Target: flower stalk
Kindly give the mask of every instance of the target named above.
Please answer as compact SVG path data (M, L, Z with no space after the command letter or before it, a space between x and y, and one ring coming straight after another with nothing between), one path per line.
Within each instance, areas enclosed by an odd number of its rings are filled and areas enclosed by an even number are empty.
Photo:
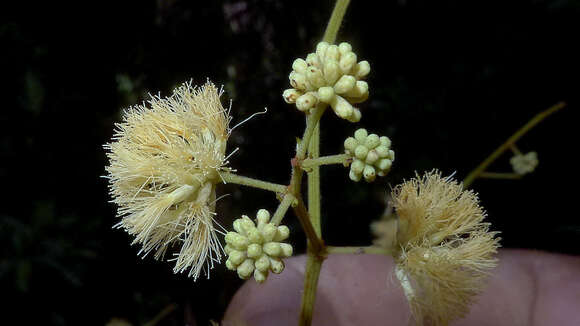
M393 250L391 249L375 246L326 246L326 250L328 254L365 254L386 255L393 255Z
M566 102L560 102L539 113L530 120L522 127L511 136L474 169L467 176L463 181L463 186L466 190L476 179L480 177L482 173L506 151L510 149L514 148L516 142L534 127L551 115L562 109L566 106Z
M320 248L316 240L308 242L307 261L305 276L304 290L302 298L301 309L299 320L299 325L303 326L307 326L311 324L316 294L319 275L324 258L320 254L325 247L320 239ZM320 175L318 166L314 166L308 176L308 202L310 213L309 222L315 226L316 234L315 240L321 238L320 215ZM336 39L337 34L349 4L351 0L337 0L330 19L324 34L323 41L333 43ZM315 159L319 158L319 140L320 142L319 124L320 116L314 121L312 136L312 140L304 138L307 142L305 143L310 145L309 152L310 158ZM299 200L299 205L295 210L300 217L300 213L304 213Z
M270 191L277 193L283 193L287 192L288 188L287 186L264 181L248 177L237 175L233 173L229 172L221 172L220 175L224 183L230 183L242 185Z
M300 163L302 168L306 170L323 165L342 164L347 164L349 161L349 155L345 154L335 154L337 155L322 156L322 157L306 159Z

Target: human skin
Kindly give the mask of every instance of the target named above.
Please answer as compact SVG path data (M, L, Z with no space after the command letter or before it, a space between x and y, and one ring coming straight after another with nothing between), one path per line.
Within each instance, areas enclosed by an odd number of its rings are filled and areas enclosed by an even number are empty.
M538 251L505 249L499 252L499 265L493 270L487 285L465 318L455 321L451 325L508 325L512 326L557 325L580 325L580 257L569 256ZM312 325L408 325L411 317L409 308L401 288L393 274L393 260L385 256L360 254L354 255L338 254L329 256L324 263L321 271ZM287 260L285 270L279 275L270 275L265 284L258 284L251 280L245 283L232 300L227 310L222 326L297 325L304 277L305 256L298 256Z

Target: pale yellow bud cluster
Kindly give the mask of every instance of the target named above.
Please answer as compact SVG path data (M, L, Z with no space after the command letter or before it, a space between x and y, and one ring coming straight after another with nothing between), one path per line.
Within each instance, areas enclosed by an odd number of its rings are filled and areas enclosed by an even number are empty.
M514 172L520 175L524 175L533 172L539 163L537 152L533 151L526 154L518 154L513 156L510 160Z
M225 237L226 245L224 249L228 257L226 263L226 267L231 270L236 270L240 278L247 279L253 274L256 282L261 283L265 281L268 275L269 271L278 274L282 272L284 268L284 264L282 259L292 255L293 251L292 245L280 242L288 238L289 234L289 229L285 226L277 226L270 222L270 215L268 211L264 209L260 209L257 214L257 225L247 216L243 215L242 218L235 220L233 224L234 232L228 232Z
M354 137L349 137L344 141L345 152L353 158L350 168L349 178L357 183L363 177L368 182L372 182L377 176L385 176L389 171L395 158L395 152L390 149L391 145L390 139L385 136L380 137L375 134L368 134L367 129L361 128L354 133Z
M317 45L315 53L310 53L305 59L296 59L292 66L293 70L288 77L293 88L284 91L283 98L288 103L295 103L297 108L301 111L307 112L321 102L328 104L339 117L357 123L361 117L361 111L352 104L360 103L368 99L369 91L367 82L360 80L370 73L370 64L366 61L357 62L357 55L353 52L350 44L344 42L339 45L331 45L325 42L321 42Z

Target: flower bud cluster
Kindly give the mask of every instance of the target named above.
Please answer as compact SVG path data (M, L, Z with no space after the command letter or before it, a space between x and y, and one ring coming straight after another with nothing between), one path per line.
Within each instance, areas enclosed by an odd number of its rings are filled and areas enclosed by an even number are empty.
M360 80L368 75L370 68L368 61L361 61L357 63L357 55L353 52L350 44L344 42L339 45L331 45L325 42L320 42L316 48L316 52L308 54L306 60L296 59L292 66L293 70L288 77L293 88L284 91L283 98L288 103L295 103L298 110L306 112L315 107L320 102L328 104L339 117L357 123L361 117L361 111L352 104L364 102L368 97L369 91L367 82Z
M372 182L377 176L385 176L389 171L395 158L395 152L390 149L391 145L390 139L385 136L380 137L375 134L368 134L366 129L361 128L354 133L354 137L349 137L344 141L345 152L353 158L350 168L349 178L357 183L363 177L368 182Z
M518 154L513 156L510 160L514 172L520 175L524 175L533 172L539 163L537 152L533 151L525 154Z
M282 272L284 268L284 264L281 258L285 258L291 256L293 252L292 245L280 242L288 238L289 234L289 229L285 226L277 226L270 222L270 215L268 211L264 209L260 209L257 214L257 226L248 216L244 215L240 219L236 219L233 224L234 232L228 232L225 237L226 245L224 249L228 257L226 263L226 267L231 270L236 270L240 278L247 279L253 274L256 282L261 283L265 281L270 270L277 274Z

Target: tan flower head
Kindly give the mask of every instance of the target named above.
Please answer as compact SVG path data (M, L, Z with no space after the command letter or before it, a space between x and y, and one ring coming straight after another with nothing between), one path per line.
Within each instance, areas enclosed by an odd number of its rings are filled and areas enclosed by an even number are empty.
M447 325L449 321L462 317L468 312L468 307L483 287L489 270L496 265L495 254L499 245L495 232L489 232L489 224L483 222L485 215L474 192L462 190L462 185L449 178L442 178L439 172L433 171L396 187L392 193L394 206L399 219L397 239L401 250L395 254L396 268L396 275L401 282L417 324L426 323L432 325Z
M114 201L119 207L118 214L123 219L117 225L136 237L132 243L141 243L144 255L153 251L156 259L162 259L170 246L177 245L181 247L174 259L176 263L174 271L179 273L189 268L189 276L198 277L204 266L210 267L221 259L221 247L217 239L214 224L215 184L220 180L219 173L225 166L226 142L229 136L229 123L231 119L220 103L220 93L210 81L198 88L186 83L175 90L172 96L166 98L154 97L145 105L139 105L125 110L123 122L118 124L112 143L105 145L110 163L106 168L110 182L110 192Z

